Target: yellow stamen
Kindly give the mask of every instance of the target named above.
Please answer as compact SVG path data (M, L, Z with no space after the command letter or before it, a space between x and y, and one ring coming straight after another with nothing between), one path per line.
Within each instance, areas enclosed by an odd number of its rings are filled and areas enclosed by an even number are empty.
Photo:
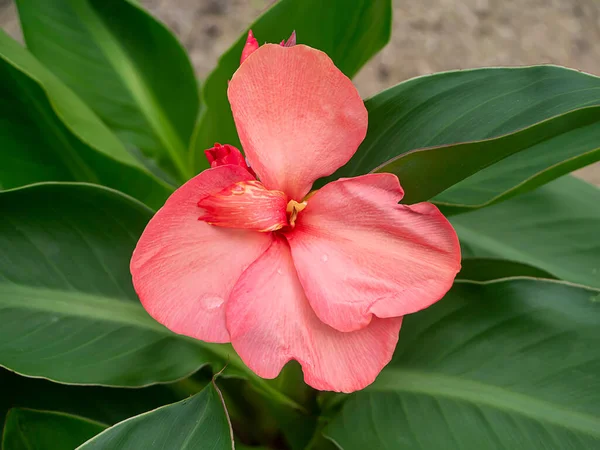
M293 228L299 212L305 209L307 205L307 200L300 203L294 200L290 200L287 205L286 211L289 216L289 225Z

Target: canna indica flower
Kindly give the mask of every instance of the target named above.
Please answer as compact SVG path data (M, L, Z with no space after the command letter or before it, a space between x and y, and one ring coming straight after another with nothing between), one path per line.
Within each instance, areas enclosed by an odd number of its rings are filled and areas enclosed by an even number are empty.
M261 377L274 378L291 358L301 363L306 383L320 390L351 392L368 386L392 357L403 316L426 308L447 293L460 267L460 248L454 229L433 204L399 205L404 193L396 175L381 173L340 179L310 193L314 181L331 174L351 158L366 135L368 114L355 87L325 53L303 45L286 46L267 44L260 47L250 39L243 62L229 83L228 97L243 149L253 171L249 169L241 153L233 147L217 145L206 153L212 166L178 189L148 224L132 256L131 269L135 289L149 314L172 331L205 341L231 344L248 367Z

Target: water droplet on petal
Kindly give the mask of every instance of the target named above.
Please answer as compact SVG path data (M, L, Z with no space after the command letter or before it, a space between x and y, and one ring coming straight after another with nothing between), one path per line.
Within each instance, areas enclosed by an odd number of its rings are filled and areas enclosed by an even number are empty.
M206 309L211 310L217 309L217 308L221 307L224 302L224 299L220 297L214 296L216 297L209 297L205 298L203 302Z
M283 275L283 272L281 268L279 268L278 267L277 272L279 275Z
M321 257L321 261L323 262L327 262L328 260L328 255L324 254Z

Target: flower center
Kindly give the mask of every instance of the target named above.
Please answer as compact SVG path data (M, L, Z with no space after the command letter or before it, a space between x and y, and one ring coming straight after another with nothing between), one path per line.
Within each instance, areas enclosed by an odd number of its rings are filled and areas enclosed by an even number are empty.
M295 222L299 213L306 208L307 204L306 200L302 202L298 202L294 200L290 200L287 205L286 210L286 214L287 212L289 226L292 228L295 226Z

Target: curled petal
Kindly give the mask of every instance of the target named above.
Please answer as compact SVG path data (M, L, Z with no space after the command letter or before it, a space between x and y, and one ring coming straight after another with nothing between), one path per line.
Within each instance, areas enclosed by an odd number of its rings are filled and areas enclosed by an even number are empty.
M210 342L229 342L229 335L225 323L224 305L241 273L269 247L272 238L270 234L216 227L198 220L199 210L197 203L199 199L237 182L253 180L250 174L240 166L228 165L206 170L179 188L149 222L140 239L133 254L130 267L134 287L144 307L151 316L174 332Z
M306 383L317 389L347 392L359 390L372 383L380 371L390 360L397 341L402 318L384 319L374 319L369 326L359 331L348 333L339 332L321 322L315 315L307 301L296 274L287 243L281 238L275 238L270 248L252 265L241 276L227 304L227 323L233 347L250 369L263 378L275 378L289 359L296 359L302 366Z
M241 65L248 57L248 56L259 48L259 44L253 34L252 30L249 30L246 42L242 51L240 62Z
M280 44L280 46L287 47L291 47L295 45L296 45L296 34L295 29L290 36L286 42L286 40L282 40Z
M211 168L212 168L224 165L237 165L242 167L249 171L252 176L256 176L253 170L248 166L242 153L235 147L227 144L223 145L216 143L213 148L205 150L205 154Z
M229 186L219 192L209 195L198 202L201 212L199 219L216 226L232 228L253 230L261 232L275 231L287 225L286 209L287 205L287 197L284 192L267 190L261 183L255 180L242 181Z
M366 135L367 125L367 112L357 91L350 80L337 68L325 53L303 45L286 48L273 44L265 44L236 71L229 84L228 95L237 129L246 155L256 173L268 189L284 191L290 198L299 201L306 195L315 180L332 173L350 159Z
M372 174L359 177L335 181L322 188L307 201L307 206L297 217L295 227L287 236L298 275L312 308L321 320L338 330L347 332L363 328L373 320L373 315L382 318L397 317L416 312L439 300L449 290L460 267L460 249L457 236L451 225L435 206L429 203L410 205L398 205L403 193L396 176L391 174Z

